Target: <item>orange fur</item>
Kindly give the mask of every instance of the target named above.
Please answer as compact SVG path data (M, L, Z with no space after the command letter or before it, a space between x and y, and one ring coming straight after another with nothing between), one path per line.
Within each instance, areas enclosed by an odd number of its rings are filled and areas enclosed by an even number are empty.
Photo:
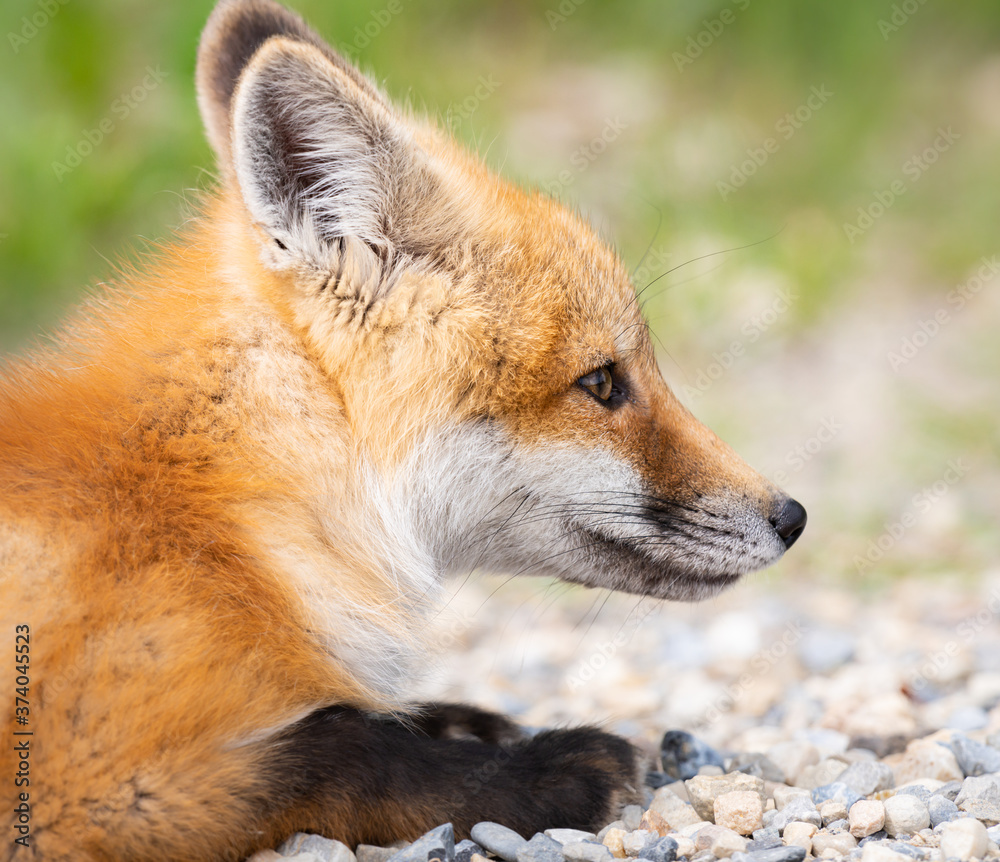
M418 472L454 429L497 426L512 452L546 475L566 472L546 465L552 451L583 468L594 453L653 496L691 506L716 497L765 520L780 494L680 406L659 375L630 280L620 261L580 219L546 197L517 190L420 121L395 115L353 69L334 67L318 48L285 37L270 40L247 65L234 99L246 99L269 62L294 62L334 82L369 120L405 130L407 154L420 154L392 198L399 211L392 247L418 249L390 288L378 279L386 263L361 241L342 246L337 280L311 265L279 263L269 226L251 214L228 139L228 115L205 83L200 97L226 179L183 235L63 329L57 348L10 361L0 382L0 565L3 573L2 632L31 625L32 846L23 859L233 858L276 842L302 823L290 814L263 821L249 801L267 790L259 766L268 739L318 707L341 704L382 712L404 709L405 653L419 654L427 576L451 565L420 545L424 522L410 518L405 483L415 474L436 494L435 476ZM576 384L581 377L612 362L627 375L630 403L611 411ZM281 15L263 0L226 0L203 46L203 65L225 47L227 15L247 9ZM464 529L446 501L428 497L426 518L449 542ZM375 833L399 837L417 826L374 810ZM607 585L665 594L673 586L628 584L587 557ZM339 810L324 821L351 836L351 812ZM12 812L15 788L3 779L0 808ZM4 745L0 773L11 776L17 760Z

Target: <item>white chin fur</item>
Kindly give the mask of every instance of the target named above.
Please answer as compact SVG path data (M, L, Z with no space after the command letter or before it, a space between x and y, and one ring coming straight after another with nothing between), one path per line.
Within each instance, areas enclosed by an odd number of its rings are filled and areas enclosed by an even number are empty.
M785 546L753 501L732 498L703 499L696 505L675 508L650 496L631 467L603 450L564 444L531 450L510 441L497 423L477 422L431 435L411 456L391 486L395 514L409 522L406 532L420 542L442 571L465 573L473 569L558 577L571 582L667 598L694 600L712 595L743 574L768 566L781 556ZM657 517L650 510L663 510Z

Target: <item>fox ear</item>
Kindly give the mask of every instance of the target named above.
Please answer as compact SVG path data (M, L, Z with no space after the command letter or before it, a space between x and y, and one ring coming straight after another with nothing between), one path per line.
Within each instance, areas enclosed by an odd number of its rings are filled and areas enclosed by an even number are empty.
M273 240L275 265L305 262L323 270L332 267L340 256L338 240L359 239L384 261L393 257L393 247L407 218L408 203L418 189L427 190L433 185L422 154L407 128L383 103L327 58L323 50L302 42L276 36L259 49L241 76L232 102L231 149L234 174L251 218Z
M222 171L228 175L232 169L230 122L233 96L241 74L258 49L270 38L280 36L314 46L335 66L371 97L380 100L379 93L356 68L337 54L298 16L271 0L221 0L209 18L199 44L196 75L198 103L209 141L216 153Z

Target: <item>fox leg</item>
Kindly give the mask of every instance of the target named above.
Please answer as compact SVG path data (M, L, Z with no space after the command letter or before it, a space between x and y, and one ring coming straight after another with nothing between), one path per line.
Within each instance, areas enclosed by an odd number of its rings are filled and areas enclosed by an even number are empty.
M465 704L428 703L419 705L404 721L407 725L423 735L436 739L477 739L483 742L498 745L510 745L525 739L526 735L522 728L506 716Z
M269 783L288 800L267 831L281 835L299 831L317 832L353 845L363 843L386 844L399 839L414 839L435 826L450 820L459 836L466 837L474 824L483 820L497 821L527 836L549 827L597 829L614 819L622 805L640 800L643 768L641 754L624 739L590 728L543 731L530 739L487 741L477 738L433 738L407 722L342 707L329 707L315 712L283 732L272 748ZM439 730L449 713L465 724L479 722L489 736L499 727L503 738L509 733L510 721L470 707L435 707ZM486 716L501 720L485 728Z

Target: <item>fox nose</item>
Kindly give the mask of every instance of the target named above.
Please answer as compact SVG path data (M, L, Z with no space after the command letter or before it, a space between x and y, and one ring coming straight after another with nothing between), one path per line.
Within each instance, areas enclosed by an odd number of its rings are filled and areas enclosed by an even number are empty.
M807 521L807 513L803 506L793 499L787 497L782 504L776 516L771 518L770 522L784 543L787 550L791 547L802 533Z

